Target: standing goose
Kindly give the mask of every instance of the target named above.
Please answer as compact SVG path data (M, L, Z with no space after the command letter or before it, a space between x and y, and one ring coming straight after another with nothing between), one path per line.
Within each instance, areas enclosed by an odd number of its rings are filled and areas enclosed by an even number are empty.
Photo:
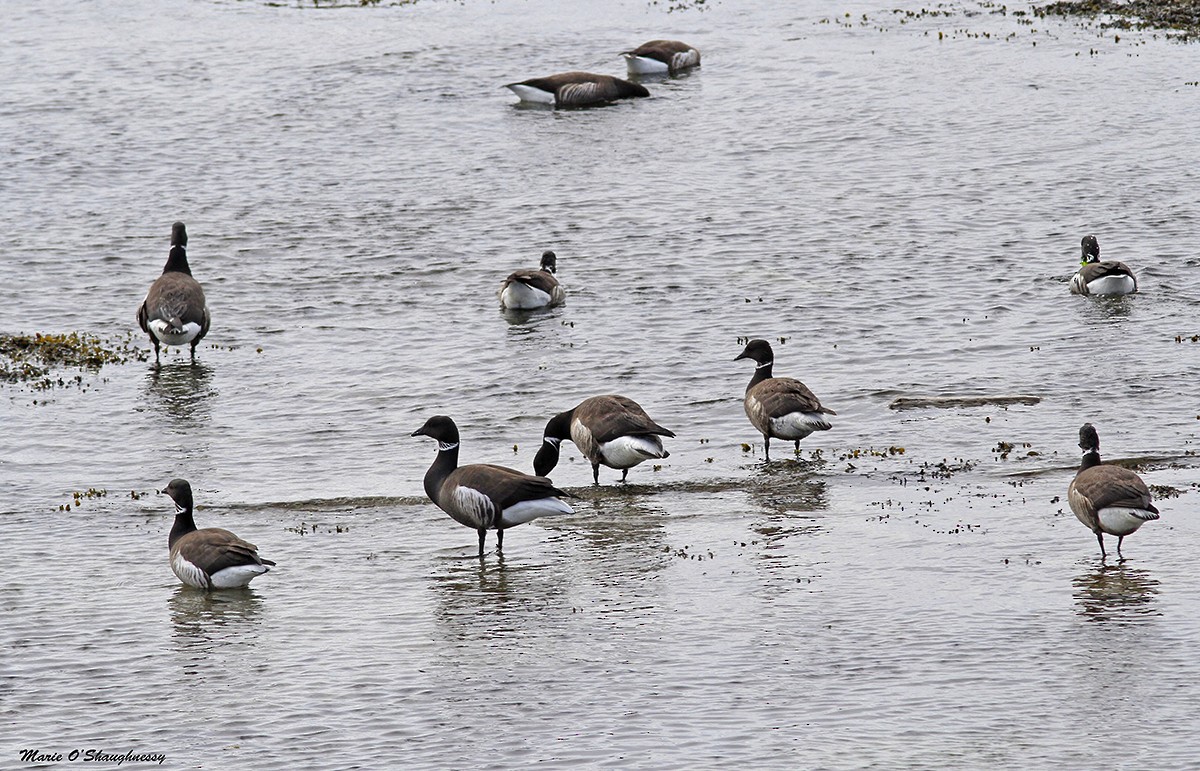
M759 339L750 340L736 360L749 358L756 362L756 369L745 391L744 408L751 423L763 434L766 459L769 463L769 442L771 437L794 441L798 452L799 441L815 431L829 430L832 426L826 415L837 415L833 410L823 407L817 397L800 381L790 378L777 378L772 376L773 352L769 342Z
M176 507L176 516L169 538L170 565L177 577L187 585L208 590L246 587L253 578L266 572L277 563L259 557L257 547L239 538L230 531L218 528L197 529L193 517L193 495L189 482L183 479L173 479L163 491L171 497Z
M1094 235L1088 235L1081 240L1081 266L1070 282L1070 291L1075 294L1084 295L1126 295L1137 291L1137 281L1132 271L1124 262L1114 261L1099 261L1100 248Z
M539 269L516 270L504 280L498 292L501 308L524 310L556 306L565 302L565 294L555 275L557 266L555 252L547 250L542 255Z
M159 361L160 342L167 345L181 346L190 343L192 360L194 360L196 346L209 330L210 316L202 287L192 276L186 257L187 233L183 222L175 222L172 228L171 249L162 273L153 283L137 313L138 325L149 335L154 347L157 365Z
M487 464L458 465L459 431L453 420L445 416L433 416L411 436L428 436L438 441L438 455L424 476L424 489L432 501L459 523L478 530L479 556L483 558L486 530L497 530L497 553L502 552L504 530L542 516L573 513L573 509L558 498L570 495L554 487L548 478L531 476L510 468Z
M604 395L586 399L573 409L558 414L546 424L542 445L534 459L535 474L546 475L558 464L559 444L569 438L592 465L594 481L597 485L600 465L622 470L622 482L626 481L628 469L648 459L669 457L660 437L675 437L674 433L654 422L636 402L620 395Z
M1080 468L1068 488L1069 505L1078 519L1095 533L1101 548L1102 558L1106 557L1103 534L1118 536L1118 558L1122 560L1121 545L1124 537L1134 532L1145 522L1160 518L1159 510L1151 503L1151 495L1143 480L1134 472L1119 466L1101 464L1098 434L1093 425L1087 422L1080 429L1079 447L1084 451Z
M601 104L625 98L648 97L650 92L639 84L611 76L574 71L524 81L507 85L522 101L564 107L577 107Z
M626 60L629 75L647 75L676 74L683 70L700 65L700 52L693 47L680 41L668 40L652 40L630 51L621 54Z

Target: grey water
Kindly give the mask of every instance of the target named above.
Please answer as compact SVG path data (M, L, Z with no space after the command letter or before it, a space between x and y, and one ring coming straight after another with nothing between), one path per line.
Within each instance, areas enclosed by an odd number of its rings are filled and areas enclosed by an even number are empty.
M401 6L316 8L296 2L6 3L0 28L0 333L85 331L112 340L137 331L133 313L166 259L172 221L188 223L191 270L206 290L214 324L192 364L183 350L88 371L79 387L0 386L0 767L31 767L20 752L87 752L163 754L167 768L773 767L778 768L1195 768L1200 635L1194 510L1200 406L1197 140L1200 49L1164 37L972 1L923 9L866 2L702 3L424 0ZM569 444L553 480L576 495L575 513L510 530L503 554L475 558L475 537L425 500L420 482L436 447L410 433L435 413L457 419L464 460L531 469L545 420L592 394L624 393L677 434L666 460L599 477ZM1133 459L1163 510L1107 561L1065 504L1080 424L1096 424L1106 459ZM503 84L573 68L622 75L620 52L655 37L684 39L704 52L700 70L646 83L652 97L589 110L523 109ZM279 565L244 591L207 594L181 587L166 562L173 507L157 490L179 475L196 488L198 525L231 528ZM751 364L733 360L749 336L774 342L777 374L801 378L838 414L834 428L793 447L777 439L770 464L740 405ZM556 250L566 305L527 316L500 312L494 292L508 271L535 266L543 249ZM1109 301L1067 293L1085 234L1137 271L1141 292ZM896 398L1016 396L1027 403L894 410Z

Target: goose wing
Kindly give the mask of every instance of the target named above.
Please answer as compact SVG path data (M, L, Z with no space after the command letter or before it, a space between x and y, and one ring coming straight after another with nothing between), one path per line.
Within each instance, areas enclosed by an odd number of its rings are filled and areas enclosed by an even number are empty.
M195 279L188 275L176 271L162 274L153 284L142 307L139 311L139 323L144 317L147 321L155 319L168 320L176 317L182 323L195 323L206 332L208 324L208 313L203 289Z
M796 412L812 412L837 415L833 410L823 407L814 393L800 381L790 378L770 378L759 383L751 389L751 395L764 409L768 417L777 417Z
M567 497L569 494L555 487L548 478L529 475L507 467L488 464L473 464L459 468L448 480L461 487L471 488L487 497L495 508L490 513L494 514L520 502L555 497Z
M517 270L509 275L502 284L501 291L510 284L516 282L522 283L552 295L554 290L558 285L557 279L549 272L538 269Z
M1157 509L1153 506L1150 492L1142 479L1136 473L1118 466L1102 465L1087 469L1076 476L1075 483L1075 490L1090 502L1095 511L1111 507L1147 510L1157 513Z
M626 397L617 395L608 395L587 400L576 409L576 417L589 425L594 441L603 444L623 436L656 435L674 437L674 433L653 421L638 403Z
M260 558L256 546L238 537L230 531L218 528L205 528L193 532L183 537L177 545L179 553L183 558L212 575L224 569L244 565L274 565L274 562Z
M1079 272L1084 283L1089 283L1097 279L1109 276L1128 276L1133 277L1133 272L1125 263L1116 261L1101 261L1087 264L1081 267Z

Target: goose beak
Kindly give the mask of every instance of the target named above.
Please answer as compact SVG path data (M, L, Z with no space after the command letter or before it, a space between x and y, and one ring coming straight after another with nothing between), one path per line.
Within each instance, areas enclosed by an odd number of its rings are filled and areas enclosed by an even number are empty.
M421 436L426 435L423 429L418 429L415 431L409 436Z

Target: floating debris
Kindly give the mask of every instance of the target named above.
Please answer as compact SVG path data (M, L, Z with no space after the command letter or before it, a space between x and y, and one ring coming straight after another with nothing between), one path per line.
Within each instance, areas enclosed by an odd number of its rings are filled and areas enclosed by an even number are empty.
M95 372L106 364L122 364L132 360L148 360L148 353L135 344L132 333L116 338L105 339L87 333L71 332L58 334L39 333L29 334L0 334L0 382L25 383L32 389L45 391L57 387L82 386L83 375L63 377L54 375L54 371L65 368L77 368Z

